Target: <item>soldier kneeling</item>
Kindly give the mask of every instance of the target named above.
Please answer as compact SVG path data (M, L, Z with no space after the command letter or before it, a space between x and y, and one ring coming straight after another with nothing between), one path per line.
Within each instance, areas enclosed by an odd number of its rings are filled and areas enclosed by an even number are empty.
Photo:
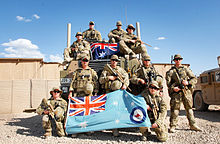
M49 99L43 99L40 105L36 110L36 111L39 115L43 115L42 122L43 127L45 131L45 132L44 136L47 137L52 135L52 124L51 126L52 121L50 120L54 120L56 125L56 127L57 135L61 137L66 135L65 134L63 124L67 108L67 102L63 99L61 97L62 91L58 88L54 87L50 92L51 96Z
M159 89L158 82L154 81L153 81L149 83L149 88L145 89L142 93L141 95L144 97L147 105L148 115L152 124L152 128L153 128L156 134L158 140L162 142L166 141L168 137L168 130L165 124L164 125L164 120L167 114L167 107L164 100L163 99L160 95L159 93ZM147 136L149 135L148 128L146 127L140 127L140 131L142 134L142 140L145 141L147 140Z

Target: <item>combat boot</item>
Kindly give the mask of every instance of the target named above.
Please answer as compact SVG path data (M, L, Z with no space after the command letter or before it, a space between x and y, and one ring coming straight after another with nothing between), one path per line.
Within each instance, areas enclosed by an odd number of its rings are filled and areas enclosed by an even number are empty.
M118 137L119 135L119 130L118 129L114 129L112 130L113 136Z
M169 133L175 133L175 127L172 126L171 128L170 126Z
M141 141L147 141L147 137L144 135L141 136Z
M148 130L146 131L143 133L142 132L141 140L143 141L147 141L147 136L148 136L152 133L150 132Z
M191 130L198 131L202 131L198 126L194 124L195 125L191 125L190 128Z
M46 131L44 135L45 138L47 138L51 136L52 136L52 132L50 131Z

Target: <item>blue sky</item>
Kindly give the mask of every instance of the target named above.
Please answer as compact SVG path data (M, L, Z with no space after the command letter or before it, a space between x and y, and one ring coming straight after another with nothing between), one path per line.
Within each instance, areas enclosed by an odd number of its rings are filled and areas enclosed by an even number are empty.
M137 0L133 1L129 0L112 0L110 1L96 0L91 1L87 0L82 1L68 0L2 0L0 3L0 58L11 57L43 57L45 61L58 61L62 60L63 51L66 46L67 32L67 23L72 23L72 33L71 44L75 39L75 32L82 31L88 29L88 24L91 20L96 22L95 28L101 32L103 38L108 39L107 35L111 29L115 28L116 21L121 20L123 24L123 29L126 29L126 14L127 16L127 24L131 24L135 25L136 21L140 22L141 28L141 39L154 47L147 47L148 52L152 58L153 63L170 63L170 56L179 53L184 57L183 63L189 63L194 73L198 74L205 70L218 67L217 62L217 58L220 54L220 0Z

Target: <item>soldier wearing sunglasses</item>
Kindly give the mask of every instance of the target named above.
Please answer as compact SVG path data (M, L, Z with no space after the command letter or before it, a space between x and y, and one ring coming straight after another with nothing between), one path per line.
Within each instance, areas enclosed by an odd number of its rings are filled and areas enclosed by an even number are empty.
M79 60L82 56L87 55L89 58L90 56L90 45L87 41L83 40L82 35L82 33L81 32L77 32L75 36L77 40L73 42L73 44L69 47L71 48L66 48L64 51L64 61L69 62L73 60Z
M106 66L104 68L99 79L99 81L101 85L102 88L105 89L105 93L107 93L120 89L127 89L127 88L129 84L129 78L128 74L124 69L119 66L117 66L119 59L117 55L112 55L111 58L111 62L110 66L113 70L119 72L122 77L124 83L117 78L117 76L113 75L112 72L107 69ZM113 135L114 136L119 136L119 132L118 129L114 129L113 131L112 129Z
M195 76L189 68L182 65L181 63L183 58L178 54L177 53L174 57L173 62L174 60L175 64L166 74L166 79L168 88L169 96L171 97L170 104L171 109L170 124L170 128L169 132L174 134L176 126L178 122L178 117L181 103L183 103L186 113L187 118L189 122L190 128L191 130L200 131L202 130L196 125L196 124L192 108L193 103L192 98L193 87L194 87L197 82L197 80Z
M54 119L56 124L56 127L57 135L61 137L64 136L65 136L65 134L63 126L65 116L67 108L67 102L63 99L61 97L62 92L59 88L55 87L50 91L51 97L47 100L42 100L41 104L40 105L36 110L36 111L39 115L43 115L42 122L43 127L45 131L44 137L48 137L52 135L52 124L51 120Z
M160 75L159 74L152 65L151 63L151 59L149 55L144 55L142 58L142 60L143 64L141 68L139 68L137 72L133 75L131 79L131 83L132 83L136 85L138 85L137 93L139 94L140 93L147 87L148 87L149 83L154 80L155 81L157 81L160 88L160 93L162 96L163 86L163 77Z
M141 94L144 98L146 102L147 105L148 115L152 124L152 128L153 128L156 134L157 139L162 142L164 142L167 140L168 136L168 131L166 126L164 123L164 119L166 118L167 112L167 107L165 101L164 101L162 96L160 96L159 91L160 88L157 81L152 81L149 83L149 87L144 90ZM150 132L149 132L147 127L140 127L140 131L142 134L141 140L144 141L146 141L148 136L152 133Z
M99 86L98 82L98 78L97 74L93 69L89 67L89 57L87 56L85 56L81 58L81 61L82 67L78 68L73 74L73 78L71 83L69 91L70 91L68 97L69 98L73 96L88 96L97 95Z

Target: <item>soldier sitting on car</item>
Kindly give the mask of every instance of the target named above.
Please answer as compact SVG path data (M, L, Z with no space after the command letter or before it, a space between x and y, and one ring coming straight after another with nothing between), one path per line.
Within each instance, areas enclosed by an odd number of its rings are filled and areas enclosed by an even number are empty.
M90 44L95 42L102 41L101 33L98 31L94 29L94 26L96 24L92 21L90 21L89 24L89 29L87 29L87 30L83 32L83 39L89 42Z
M82 39L82 34L81 32L77 32L75 36L78 39L69 47L71 48L66 48L64 51L64 61L69 62L73 60L78 60L82 58L80 57L87 55L89 58L90 56L90 44L86 41Z
M36 110L36 111L39 115L43 115L42 122L43 127L45 131L45 132L44 136L47 137L52 135L52 127L51 122L52 118L55 122L56 123L56 127L57 135L61 137L66 135L65 134L63 125L66 112L67 108L67 102L63 99L61 97L62 91L58 88L54 87L50 92L51 96L47 101L47 99L43 99L40 105Z
M136 54L141 54L141 56L145 55L147 54L147 50L146 47L141 40L138 39L136 35L133 34L133 33L135 30L134 26L131 24L129 25L128 25L126 30L127 32L123 37L121 41L120 40L119 45L120 53L126 55L124 54L128 54L130 57L131 58L135 58L136 56Z
M112 30L108 35L109 39L109 43L119 43L119 42L123 36L124 35L127 33L121 28L122 26L121 20L120 22L119 20L116 24L117 28Z

